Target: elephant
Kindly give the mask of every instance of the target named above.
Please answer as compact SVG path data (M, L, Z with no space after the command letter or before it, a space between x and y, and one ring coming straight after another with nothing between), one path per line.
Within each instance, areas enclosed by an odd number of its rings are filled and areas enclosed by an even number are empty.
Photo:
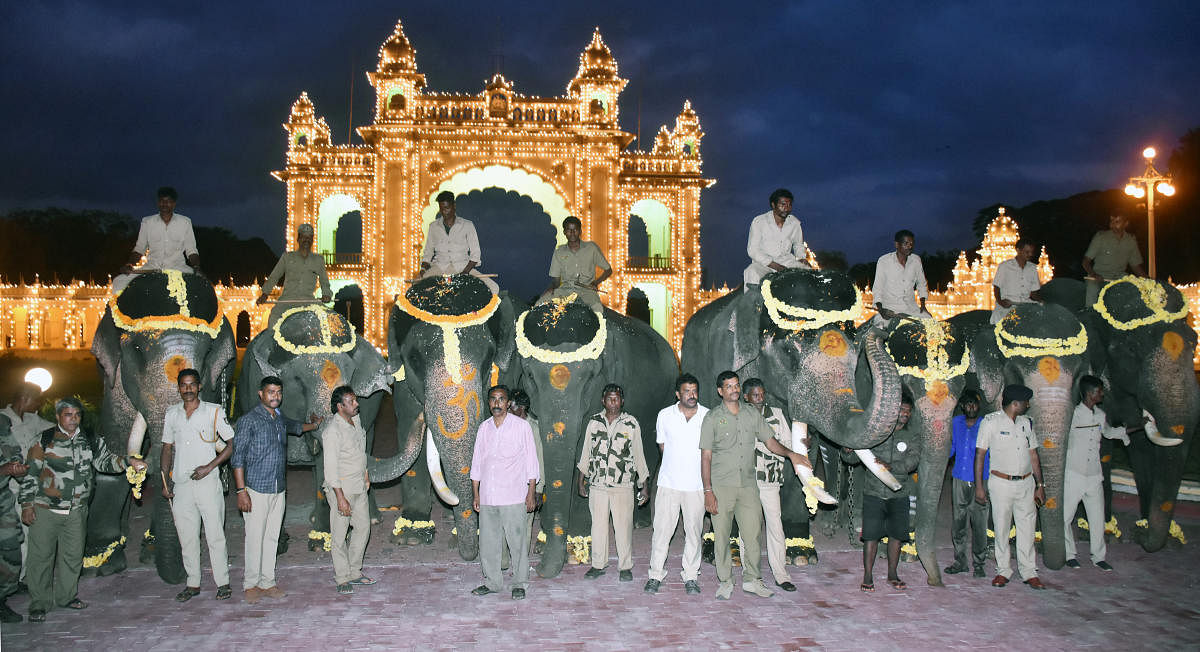
M1176 287L1159 281L1129 276L1107 283L1093 306L1082 306L1085 290L1081 282L1070 279L1056 279L1044 286L1044 299L1066 307L1076 307L1089 336L1088 357L1093 373L1103 378L1108 389L1103 407L1111 423L1125 425L1130 435L1129 455L1138 490L1140 517L1148 521L1146 531L1135 533L1146 552L1161 550L1167 539L1183 469L1200 414L1200 391L1192 363L1197 337L1187 322L1189 304ZM1142 427L1148 413L1151 420Z
M1067 439L1071 427L1078 378L1089 370L1088 357L1089 338L1086 329L1077 317L1064 307L1053 304L1024 303L1015 305L996 325L986 325L991 311L972 311L954 316L950 321L968 333L976 332L970 344L972 361L984 399L998 409L1002 389L1007 384L1020 383L1034 391L1028 412L1040 444L1038 452L1046 500L1040 508L1044 564L1055 571L1065 564L1064 529L1062 508Z
M212 284L200 275L168 270L139 274L111 300L95 332L91 349L102 375L104 392L99 427L111 450L144 455L149 466L144 496L159 493L150 487L159 487L163 423L167 408L180 401L177 385L178 372L191 367L201 372L201 400L227 405L226 388L236 360L233 329L222 314ZM119 553L121 546L109 547L127 536L130 486L124 476L98 475L89 517L85 556L111 549ZM152 553L158 574L165 581L174 585L185 581L181 549L168 502L155 496L150 530L154 543L143 552ZM125 554L111 554L95 570L101 576L125 569Z
M600 409L601 390L608 383L620 384L624 390L624 411L634 416L640 424L647 464L655 470L660 458L655 432L658 411L674 402L674 381L680 371L674 353L667 341L644 322L607 309L598 314L580 302L557 300L532 307L517 319L516 344L521 371L521 384L530 395L532 411L537 415L543 449L545 473L544 498L540 520L546 539L537 571L541 577L557 577L566 561L566 536L586 536L590 531L590 516L585 499L576 496L576 468L587 418ZM648 522L648 510L643 506L636 514Z
M329 506L324 496L321 434L330 416L331 394L339 386L348 384L359 398L361 424L366 431L368 453L373 443L375 423L384 392L391 392L391 370L383 355L368 341L356 334L353 325L342 315L319 305L305 305L289 309L272 325L254 337L247 347L237 389L238 414L245 414L257 405L260 382L264 377L275 376L282 380L283 399L280 408L285 417L304 422L312 415L324 417L322 425L300 437L288 437L287 456L289 464L313 465L315 500L309 519L314 531L329 532ZM372 493L371 508L373 516L376 510ZM310 540L310 549L319 543Z
M505 291L494 295L481 279L467 274L434 276L417 281L404 295L399 296L390 316L388 334L389 362L396 370L397 390L392 401L397 413L397 434L408 433L398 443L398 452L393 457L368 459L368 473L373 482L391 481L408 471L423 449L430 477L443 501L453 507L458 552L464 560L474 560L478 553L478 518L469 501L473 493L470 472L475 439L483 415L487 389L514 363L515 304ZM406 505L406 513L427 519L431 503L427 502L414 508Z

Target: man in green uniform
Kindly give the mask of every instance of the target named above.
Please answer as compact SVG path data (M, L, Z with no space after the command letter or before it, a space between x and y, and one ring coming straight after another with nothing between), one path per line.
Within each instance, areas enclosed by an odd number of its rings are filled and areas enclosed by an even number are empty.
M568 244L558 246L553 253L549 274L551 281L550 285L541 297L543 302L549 299L565 297L574 294L594 311L600 313L603 309L598 292L598 286L612 274L611 266L595 243L581 240L582 225L578 217L568 216L562 223L563 232ZM597 277L595 272L597 268L604 271Z
M22 617L6 605L7 598L17 592L22 563L21 548L24 537L15 502L15 497L9 478L19 479L24 476L28 468L24 463L24 451L13 434L10 419L5 415L0 414L0 623L21 623Z
M314 293L318 285L321 293L320 303L329 303L332 299L329 280L323 256L312 252L314 237L314 230L311 224L301 224L297 230L297 247L295 251L286 252L282 255L263 285L257 303L261 305L268 301L268 296L282 278L285 282L284 289L270 313L268 327L272 325L287 311L294 308L317 303Z
M1118 213L1110 216L1110 229L1096 233L1085 252L1082 262L1086 277L1086 293L1085 306L1091 306L1097 301L1100 291L1107 282L1126 276L1127 269L1144 278L1146 274L1142 266L1143 261L1134 235L1125 231L1128 223L1126 216Z

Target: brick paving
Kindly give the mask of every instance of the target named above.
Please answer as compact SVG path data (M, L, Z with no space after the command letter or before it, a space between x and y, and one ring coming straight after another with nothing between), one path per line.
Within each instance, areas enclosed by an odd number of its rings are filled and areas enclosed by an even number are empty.
M885 564L876 563L876 593L860 593L861 556L840 533L832 539L817 535L820 565L791 570L799 591L762 599L736 590L730 602L716 602L713 566L702 566L700 596L686 596L678 572L682 533L674 542L667 581L659 595L644 594L650 530L635 530L635 582L618 583L614 557L605 576L591 581L582 578L586 566L567 566L557 579L533 578L526 601L516 603L506 593L479 598L467 593L481 581L478 563L463 562L446 544L451 524L442 513L436 542L429 546L396 546L389 541L392 516L375 527L366 560L366 572L381 581L348 597L335 594L329 553L306 550L305 470L292 471L287 526L294 545L279 561L278 580L289 596L248 606L241 598L242 525L230 498L227 523L235 597L218 603L208 574L200 596L181 606L172 599L181 587L165 585L150 566L138 563L136 544L127 551L131 569L116 576L83 578L79 596L92 604L87 611L53 610L44 624L3 625L0 642L5 650L207 650L239 645L243 649L382 649L517 648L622 650L639 648L886 649L1004 649L1143 648L1192 649L1200 624L1200 575L1200 507L1184 503L1177 517L1192 542L1151 555L1130 543L1111 543L1108 556L1117 571L1105 574L1086 562L1086 543L1080 544L1084 569L1041 572L1049 590L1038 593L1017 582L998 590L985 579L946 575L947 588L927 587L920 564L903 564L900 572L911 588L897 592L884 582ZM1133 524L1133 497L1118 496L1118 517L1127 539ZM145 531L148 508L136 508L131 532ZM27 595L8 600L19 613L27 612ZM949 536L943 531L942 564L950 561ZM395 489L381 492L380 504L394 503Z

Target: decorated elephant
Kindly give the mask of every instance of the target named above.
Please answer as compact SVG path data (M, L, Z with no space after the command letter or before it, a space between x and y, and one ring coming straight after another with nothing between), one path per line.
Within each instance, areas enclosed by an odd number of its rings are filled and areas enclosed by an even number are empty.
M1174 286L1150 279L1129 276L1104 285L1094 306L1082 306L1085 291L1082 282L1058 278L1045 286L1044 298L1064 306L1080 308L1077 314L1087 329L1089 344L1087 355L1093 372L1103 378L1108 388L1103 407L1112 423L1126 426L1130 436L1129 455L1137 485L1141 518L1148 522L1145 532L1134 530L1144 549L1151 552L1162 549L1167 539L1183 470L1200 413L1200 392L1192 364L1197 337L1187 322L1188 302ZM1102 462L1107 476L1112 443L1106 441Z
M965 332L975 332L971 347L972 359L981 389L987 402L997 409L1003 387L1008 384L1023 384L1034 392L1027 415L1031 417L1040 446L1038 452L1045 490L1045 501L1040 510L1044 564L1057 571L1065 563L1064 528L1062 505L1067 442L1076 398L1076 380L1088 370L1088 333L1079 319L1066 308L1052 304L1025 303L1015 305L995 326L987 325L989 311L973 311L955 316L950 321Z
M544 504L540 513L541 530L547 535L537 573L543 577L557 577L566 561L566 536L585 536L591 531L587 500L577 497L575 473L587 417L600 410L601 390L608 383L617 383L624 388L624 411L636 417L641 427L646 460L651 469L656 468L660 456L654 433L658 411L674 402L673 383L679 372L674 352L665 339L645 323L606 309L602 315L577 302L554 300L523 312L517 322L516 345L522 372L521 385L528 391L540 431L534 434L542 440L545 467ZM638 511L648 516L644 507Z
M181 550L168 502L159 498L160 462L162 431L167 408L181 401L177 385L178 372L191 367L201 372L201 400L226 404L226 388L236 357L233 330L222 314L212 285L201 276L171 270L139 274L112 300L95 333L92 348L103 378L104 395L99 426L111 450L143 455L149 465L147 476L149 483L140 490L155 500L150 530L153 537L152 553L159 576L166 582L176 584L185 581ZM130 485L124 476L98 475L90 511L84 562L102 576L125 569L125 556L119 552L127 538Z
M513 333L515 318L514 304L507 294L494 295L481 279L468 275L433 276L417 282L398 299L390 317L388 336L390 364L394 367L398 390L393 400L397 413L398 452L394 457L369 460L368 471L372 482L391 481L408 471L423 449L429 476L443 501L452 506L459 554L465 560L474 560L478 554L477 515L471 507L472 485L469 473L476 435L483 415L487 390L512 363L515 347ZM429 501L405 510L411 520L428 519Z
M274 324L258 334L247 347L237 389L238 414L244 414L259 404L258 390L263 377L274 376L282 380L283 399L280 408L285 416L298 421L307 421L313 415L326 418L321 426L300 437L289 437L287 448L288 464L313 465L315 500L309 519L314 531L329 532L329 508L324 496L321 435L330 415L330 401L333 389L348 384L359 398L361 424L367 433L367 451L373 446L374 427L384 392L390 391L391 371L382 354L369 342L357 335L352 324L342 315L319 305L306 305L287 310ZM373 496L370 509L375 510Z

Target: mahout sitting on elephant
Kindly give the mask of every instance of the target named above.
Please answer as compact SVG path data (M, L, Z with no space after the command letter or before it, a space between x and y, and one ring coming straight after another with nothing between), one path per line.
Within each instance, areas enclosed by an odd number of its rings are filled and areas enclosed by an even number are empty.
M164 419L167 408L180 402L177 380L178 372L191 367L201 372L201 400L227 405L226 389L235 361L234 335L228 320L223 317L212 284L201 276L170 270L139 274L111 300L93 338L92 351L102 372L104 393L99 427L111 450L143 455L148 464L148 486L142 488L143 494L156 496L151 521L154 563L162 580L176 585L186 580L180 547L169 505L148 487L160 487L162 472L159 466ZM98 475L91 507L84 553L96 573L104 575L125 569L123 542L127 539L130 485L124 477Z

